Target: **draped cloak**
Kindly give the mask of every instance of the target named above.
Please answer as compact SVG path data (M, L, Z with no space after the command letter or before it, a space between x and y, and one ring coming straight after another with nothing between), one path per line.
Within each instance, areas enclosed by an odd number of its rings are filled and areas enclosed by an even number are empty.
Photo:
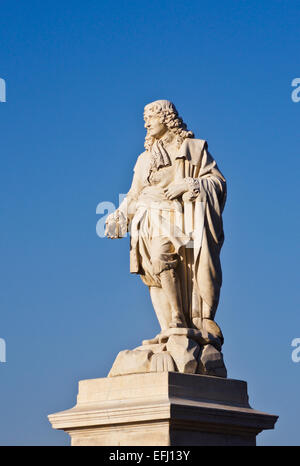
M180 279L183 309L186 319L190 322L196 318L202 318L202 306L204 301L214 315L218 305L222 278L220 259L220 252L224 239L222 213L226 199L226 182L215 161L210 154L206 140L186 138L177 152L175 160L174 183L179 182L186 178L198 179L200 190L199 195L190 195L189 191L173 201L176 212L175 219L176 226L182 233L181 238L170 238L180 259L176 269ZM131 188L127 195L126 200L127 215L131 223L130 272L142 274L140 256L138 235L136 233L143 217L143 211L138 207L143 191L147 186L147 172L150 161L150 153L146 150L138 158L134 170L134 176Z

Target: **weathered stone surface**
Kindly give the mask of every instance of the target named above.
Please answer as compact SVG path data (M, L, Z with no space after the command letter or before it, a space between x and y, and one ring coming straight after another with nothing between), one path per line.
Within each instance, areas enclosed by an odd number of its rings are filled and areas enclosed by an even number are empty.
M159 342L164 343L166 343L168 340L172 335L183 336L190 338L196 342L200 344L205 344L206 342L202 335L202 332L196 329L183 327L178 327L176 328L169 328L163 331L159 336Z
M158 353L153 354L151 358L150 371L153 372L157 372L176 371L174 361L172 357L169 352L165 351L164 352Z
M161 343L148 344L144 344L132 350L124 350L119 353L108 376L111 377L122 375L147 372L176 371L186 373L195 373L220 377L226 377L227 373L222 354L216 347L210 344L200 344L204 341L202 332L195 329L181 328L170 328L161 333L157 339Z
M144 344L134 349L137 350L150 350L154 353L156 353L166 351L166 343L148 344L146 344L142 343Z
M76 406L69 410L50 415L49 419L54 429L61 429L70 434L72 445L142 446L147 445L157 446L224 445L255 445L256 435L264 429L273 429L278 417L254 410L248 405L247 384L243 381L198 375L183 374L175 372L158 372L156 373L134 374L108 378L85 380L79 382L79 389Z
M176 364L177 369L179 372L188 373L192 374L196 372L198 364L198 360L197 360L200 350L200 348L198 344L184 335L171 335L168 339L167 345L167 349L170 353Z
M201 334L202 339L202 343L207 344L211 344L220 350L224 342L224 338L221 330L217 323L214 320L208 319L193 318L193 323Z
M221 341L219 337L221 331L217 325L214 321L210 321L211 325L210 326L214 328L215 331L214 334L208 331L206 326L199 329L184 327L173 328L169 328L163 331L157 336L158 342L162 343L166 343L171 335L183 335L193 340L199 344L199 345L212 344L218 348L221 348ZM205 319L203 322L207 321Z
M199 360L198 373L215 376L220 377L227 377L227 371L223 359L223 354L219 351L212 345L209 344L204 346L201 350L199 354Z
M197 138L189 131L173 104L166 100L159 100L146 105L144 115L146 129L145 150L137 158L130 190L116 211L107 216L105 234L110 238L121 238L130 230L130 272L139 275L147 287L162 331L155 337L145 341L137 349L120 351L107 378L81 381L76 406L70 410L48 416L54 428L64 430L70 434L74 445L254 445L256 435L264 429L272 429L278 417L255 411L249 405L245 382L226 379L226 371L221 350L223 339L222 332L214 320L218 304L222 279L220 253L224 238L222 216L226 198L226 181L208 150L207 141Z
M219 299L221 281L220 252L223 241L223 229L222 214L226 199L226 181L208 150L207 141L195 138L193 132L189 131L172 102L162 99L150 103L144 107L144 117L147 134L145 140L145 150L139 155L135 164L131 187L118 208L107 216L105 234L108 238L117 239L130 232L130 273L140 274L142 280L149 289L151 300L162 332L151 339L142 341L145 347L162 343L168 343L177 371L195 372L196 353L199 349L197 345L213 344L220 351L223 343L223 336L214 319ZM110 375L132 373L135 360L137 365L135 372L150 370L147 357L134 353L120 353L115 362ZM165 355L153 358L152 369L172 367L169 358ZM124 363L128 363L128 370L125 372ZM206 238L214 238L213 242ZM177 356L175 347L179 352Z
M125 374L141 373L150 371L150 359L153 354L152 350L124 350L119 353L107 377L112 377Z

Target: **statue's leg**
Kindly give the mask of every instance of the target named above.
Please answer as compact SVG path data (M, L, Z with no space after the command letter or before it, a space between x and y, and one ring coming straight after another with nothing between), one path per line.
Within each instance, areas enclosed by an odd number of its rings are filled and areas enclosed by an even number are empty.
M162 289L167 299L170 304L172 312L172 319L170 323L169 322L169 327L187 327L185 319L182 308L181 292L179 280L176 271L173 269L169 269L161 272L160 275Z
M197 314L193 315L192 320L193 323L196 328L200 330L206 325L205 322L208 321L214 321L215 313L216 313L216 309L214 309L210 306L202 299L200 298L201 299L201 303L199 315Z
M162 332L169 328L169 324L171 320L172 316L172 311L170 305L162 288L155 286L149 286L150 295L153 307L155 311L159 324L161 328L161 332L153 338L143 341L143 345L151 345L159 343L160 336Z
M198 330L203 331L207 334L211 336L214 340L218 339L221 347L224 341L222 332L220 328L214 320L215 315L216 313L216 309L214 309L210 306L202 299L202 313L201 317L193 317L192 321L194 325Z
M202 318L205 319L209 319L214 320L215 315L216 311L214 310L203 300L202 303Z
M152 239L151 250L151 258L153 273L159 277L162 290L165 296L165 300L171 309L171 320L168 316L168 327L186 327L186 324L182 308L181 291L180 282L175 269L178 264L178 258L174 246L168 238L163 236L159 236Z
M151 298L154 309L162 331L163 331L169 328L169 324L172 318L172 313L170 305L162 288L158 287L151 286L149 287L150 293Z

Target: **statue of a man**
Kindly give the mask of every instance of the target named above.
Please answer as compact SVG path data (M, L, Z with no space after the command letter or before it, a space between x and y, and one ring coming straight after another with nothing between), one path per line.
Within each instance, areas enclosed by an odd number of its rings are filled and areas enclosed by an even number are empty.
M144 113L145 127L147 131L145 142L145 151L139 156L135 165L132 185L125 199L116 211L106 219L106 236L113 238L123 237L127 230L131 233L130 264L130 272L140 274L142 280L149 288L152 302L162 331L155 338L142 342L145 348L151 348L153 353L166 351L176 360L173 353L160 345L167 343L175 335L191 339L200 346L202 356L201 369L193 369L193 372L225 376L226 370L221 358L222 334L214 319L219 300L222 277L220 262L220 252L224 239L222 217L226 196L226 181L209 153L206 140L195 139L193 133L187 130L174 105L169 100L158 100L145 106ZM211 350L218 353L212 355L210 359ZM214 371L213 366L219 370Z

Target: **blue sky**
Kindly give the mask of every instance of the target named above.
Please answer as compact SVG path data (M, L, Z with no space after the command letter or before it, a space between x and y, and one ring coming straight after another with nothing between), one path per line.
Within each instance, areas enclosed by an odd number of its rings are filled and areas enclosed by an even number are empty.
M299 425L299 395L300 365L291 360L291 341L300 336L299 298L299 126L300 104L291 100L291 81L299 76L300 10L298 1L143 1L0 1L0 76L7 84L7 103L0 103L1 140L0 201L1 234L0 293L0 337L6 340L7 363L0 363L0 445L66 445L70 442L66 433L53 431L47 419L48 414L72 407L75 403L78 380L106 376L118 352L138 346L142 340L157 334L158 327L146 288L138 277L129 274L129 240L110 241L96 236L96 206L103 201L118 202L118 193L126 193L129 188L134 164L143 147L145 133L142 117L144 104L160 98L172 100L196 137L207 139L210 150L228 181L228 199L224 214L225 241L221 256L224 279L220 303L216 318L225 336L223 351L229 377L247 380L251 407L280 416L275 430L262 433L258 438L258 445L300 445Z

